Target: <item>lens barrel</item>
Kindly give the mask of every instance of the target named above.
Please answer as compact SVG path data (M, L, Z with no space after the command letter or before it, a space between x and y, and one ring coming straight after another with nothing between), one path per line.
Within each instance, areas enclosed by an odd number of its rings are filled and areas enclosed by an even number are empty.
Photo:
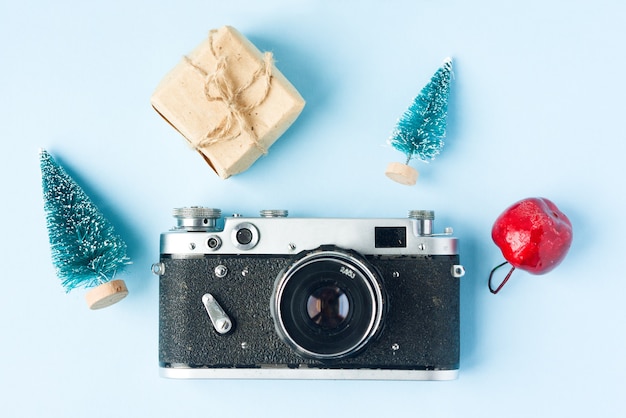
M361 352L380 330L384 319L385 297L384 287L379 272L357 253L332 246L324 246L313 251L302 254L292 263L279 273L274 286L271 302L271 310L278 335L301 357L327 361L353 356Z

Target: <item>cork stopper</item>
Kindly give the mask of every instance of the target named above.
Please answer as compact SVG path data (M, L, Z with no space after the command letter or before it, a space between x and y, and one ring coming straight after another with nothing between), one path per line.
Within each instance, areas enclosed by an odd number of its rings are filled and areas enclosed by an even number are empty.
M405 164L396 162L391 162L393 163L389 163L385 172L386 176L395 181L401 184L406 185L415 185L418 177L418 172L413 168Z
M123 280L114 280L103 284L102 284L90 290L85 296L89 308L93 310L104 308L116 303L128 295L128 290Z

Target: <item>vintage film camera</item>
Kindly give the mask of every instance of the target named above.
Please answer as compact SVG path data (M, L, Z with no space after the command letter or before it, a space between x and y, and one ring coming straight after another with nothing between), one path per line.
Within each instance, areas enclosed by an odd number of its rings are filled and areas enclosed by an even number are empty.
M459 280L464 274L451 228L440 234L433 234L434 211L409 211L409 218L386 219L289 218L285 210L264 210L259 217L249 218L236 215L222 219L220 210L200 207L174 209L177 227L160 235L160 261L151 267L160 280L159 326L159 359L162 376L174 378L244 378L449 380L457 377L459 362Z

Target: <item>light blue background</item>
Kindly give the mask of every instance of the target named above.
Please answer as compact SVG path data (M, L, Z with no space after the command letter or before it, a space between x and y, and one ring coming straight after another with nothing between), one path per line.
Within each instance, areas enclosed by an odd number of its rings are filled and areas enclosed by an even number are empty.
M0 319L0 413L3 417L272 416L616 417L625 415L626 336L624 247L625 107L624 51L626 6L619 0L569 1L323 1L53 1L0 1L0 99L2 255ZM260 381L174 381L157 377L158 281L149 268L158 257L158 234L172 226L171 207L197 204L253 216L265 208L287 208L293 216L404 217L408 209L435 209L437 231L451 225L461 240L461 256L468 273L462 280L462 350L460 379L450 382ZM160 79L214 27L233 24L261 49L273 51L279 67L307 99L306 109L291 129L247 173L222 181L150 107L149 98ZM45 146L78 181L127 240L133 263L122 276L132 292L123 302L102 311L88 311L80 289L66 295L52 269L45 227L37 148ZM530 195L551 198L573 220L575 240L567 259L545 277L518 272L498 296L488 293L486 281L490 269L502 259L489 234L493 221L507 205ZM384 143L397 119L447 55L454 57L455 76L450 99L448 141L441 155L431 164L413 164L422 174L415 187L400 186L383 176L387 163L403 157Z

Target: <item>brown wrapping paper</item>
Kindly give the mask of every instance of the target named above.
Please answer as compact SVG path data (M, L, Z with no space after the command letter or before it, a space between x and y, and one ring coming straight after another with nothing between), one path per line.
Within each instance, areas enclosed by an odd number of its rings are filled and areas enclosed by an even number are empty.
M305 103L300 94L275 66L270 53L263 54L237 30L228 25L210 32L209 37L187 56L165 76L152 95L151 104L158 113L185 137L192 147L198 151L218 175L224 179L248 169L281 136L300 114Z

